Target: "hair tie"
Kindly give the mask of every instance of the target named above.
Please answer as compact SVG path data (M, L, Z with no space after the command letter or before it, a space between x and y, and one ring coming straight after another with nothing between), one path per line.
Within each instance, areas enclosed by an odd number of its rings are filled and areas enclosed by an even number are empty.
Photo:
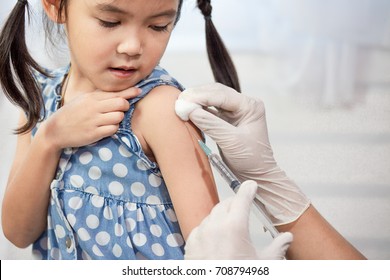
M18 3L22 3L21 4L25 5L29 2L26 0L18 0Z
M206 21L209 20L213 19L212 18L211 14L209 15L205 15L204 18Z

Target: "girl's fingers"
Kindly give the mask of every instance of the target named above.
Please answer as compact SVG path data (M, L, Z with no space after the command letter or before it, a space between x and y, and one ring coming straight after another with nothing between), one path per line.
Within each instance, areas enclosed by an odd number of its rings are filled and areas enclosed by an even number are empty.
M124 112L120 111L118 112L110 112L102 114L100 116L99 122L98 126L117 125L123 120L124 116Z
M109 98L111 99L102 100L100 101L98 107L99 105L98 110L102 113L106 113L120 111L124 112L128 110L129 110L130 106L129 102L125 99L120 97Z

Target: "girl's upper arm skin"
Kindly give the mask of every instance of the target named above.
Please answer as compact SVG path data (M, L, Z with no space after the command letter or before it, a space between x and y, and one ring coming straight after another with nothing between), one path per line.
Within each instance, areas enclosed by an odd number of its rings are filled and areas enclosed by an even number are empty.
M28 150L31 143L31 132L30 132L23 134L19 134L17 137L17 142L16 149L13 161L10 172L9 173L8 182L11 180L15 172L15 171L23 160ZM20 126L26 123L26 118L24 112L20 112L19 121L18 125Z
M134 133L136 134L146 154L151 156L155 159L159 166L169 191L184 238L186 239L194 227L198 226L203 219L209 214L211 210L218 202L218 195L211 169L207 158L197 143L197 139L200 139L201 135L194 125L184 122L177 117L174 110L175 102L180 92L175 88L168 86L161 86L154 89L145 97L137 103L137 108L134 112L133 120L132 124Z

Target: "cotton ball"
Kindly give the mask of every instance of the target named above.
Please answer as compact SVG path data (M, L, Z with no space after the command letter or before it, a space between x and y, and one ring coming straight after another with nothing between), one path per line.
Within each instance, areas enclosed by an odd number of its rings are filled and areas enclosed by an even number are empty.
M176 114L184 121L188 121L190 113L191 113L196 109L201 108L201 105L191 102L187 101L183 99L178 99L177 101L176 99L175 108Z

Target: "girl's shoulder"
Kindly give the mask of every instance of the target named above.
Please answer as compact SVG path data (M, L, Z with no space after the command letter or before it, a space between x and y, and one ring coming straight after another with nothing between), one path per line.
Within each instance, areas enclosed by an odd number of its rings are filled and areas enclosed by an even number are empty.
M139 82L137 86L141 87L149 85L157 84L171 85L183 90L183 86L174 78L169 74L167 70L166 70L160 66L156 66L153 70L152 73L140 82Z
M183 91L184 89L183 85L182 85L164 69L162 67L158 66L152 71L152 73L136 85L136 87L140 88L142 91L142 93L134 99L132 100L133 102L134 103L138 101L144 97L154 89L157 87L162 86L171 86L178 89L178 90Z
M145 138L145 133L149 130L154 130L155 126L159 126L162 120L166 126L170 121L174 112L174 103L180 92L184 90L183 86L165 70L158 65L149 76L136 85L138 88L142 89L142 93L138 96L130 101L133 107L136 105L136 110L130 110L129 120L123 120L131 126L131 130L137 138L141 146L144 153L152 162L157 162Z

